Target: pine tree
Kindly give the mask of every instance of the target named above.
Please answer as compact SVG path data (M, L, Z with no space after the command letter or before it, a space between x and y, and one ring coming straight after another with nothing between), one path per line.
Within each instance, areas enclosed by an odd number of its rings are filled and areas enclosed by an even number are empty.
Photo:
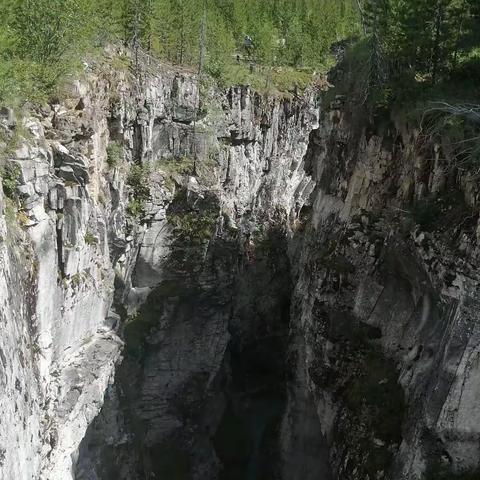
M366 0L363 7L363 17L364 29L369 38L370 54L370 58L369 73L367 89L367 97L373 89L383 87L388 78L388 63L385 52L385 46L387 42L388 35L390 6L387 0Z
M23 58L39 62L52 64L60 61L71 46L79 27L80 10L76 0L19 0L13 5L10 25L15 38L15 44L16 52Z

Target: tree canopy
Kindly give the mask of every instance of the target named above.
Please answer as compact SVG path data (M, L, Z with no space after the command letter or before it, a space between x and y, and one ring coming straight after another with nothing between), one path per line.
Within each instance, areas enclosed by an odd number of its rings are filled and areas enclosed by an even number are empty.
M370 84L379 86L393 76L408 72L435 83L467 59L478 54L480 6L476 0L0 0L0 100L12 94L23 97L48 95L60 77L82 59L84 54L112 43L121 43L132 48L140 47L160 59L176 64L195 66L199 60L201 21L206 18L204 41L205 68L211 75L219 77L239 59L265 66L284 66L317 69L329 61L332 44L347 39L354 41L364 38L370 46ZM246 35L252 39L253 48L243 48Z
M13 73L31 88L48 89L54 84L56 78L86 51L114 42L134 47L138 46L163 60L173 63L193 66L198 62L200 21L206 15L205 52L205 68L213 75L220 75L223 69L238 55L243 56L242 44L246 34L252 38L254 46L251 61L264 65L283 65L316 68L327 60L331 43L358 33L360 25L356 0L111 0L0 0L3 15L0 21L0 52L3 62L0 72L0 96L13 87L8 83Z
M370 40L377 68L389 68L385 77L408 73L416 75L435 83L445 74L457 68L461 62L479 55L480 39L480 6L476 0L363 0L362 16L365 31Z

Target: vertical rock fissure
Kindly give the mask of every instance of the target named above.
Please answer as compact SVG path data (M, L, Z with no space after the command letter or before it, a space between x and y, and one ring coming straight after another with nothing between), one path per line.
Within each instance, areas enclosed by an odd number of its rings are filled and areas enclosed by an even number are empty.
M180 236L175 240L165 280L153 290L135 318L127 318L124 330L126 344L123 363L118 367L114 386L109 390L102 412L92 425L81 447L76 476L77 480L125 478L167 478L174 480L205 478L264 480L277 478L280 473L280 431L282 415L286 407L286 354L288 342L292 285L285 233L280 228L269 232L252 247L250 253L239 247L245 242L221 236L212 243L203 261L198 254L199 246L187 246ZM172 203L171 211L179 215L182 207Z
M245 258L237 275L233 303L233 312L229 325L230 340L225 357L225 384L222 393L225 399L225 409L213 439L215 450L221 463L220 478L226 480L242 479L247 480L274 479L280 477L280 434L281 420L286 407L286 355L288 344L290 317L290 300L292 289L289 261L286 252L286 241L280 229L272 229L256 245L255 252Z

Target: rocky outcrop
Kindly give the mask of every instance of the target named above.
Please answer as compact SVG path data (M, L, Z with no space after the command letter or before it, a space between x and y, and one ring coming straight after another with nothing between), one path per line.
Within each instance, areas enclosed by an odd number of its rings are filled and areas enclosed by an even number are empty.
M205 95L210 100L202 105L203 118L194 125L183 118L180 123L174 116L153 123L153 139L163 139L152 151L151 158L163 178L173 187L170 197L159 206L156 199L163 198L153 190L152 201L145 206L149 224L139 250L131 286L118 301L126 310L123 334L126 344L124 359L116 374L115 388L110 389L102 413L92 426L80 452L76 476L87 479L115 477L124 478L172 475L181 478L216 478L231 460L230 449L219 451L218 446L229 441L215 435L218 430L224 433L233 417L248 415L238 401L232 363L234 352L261 352L262 339L271 343L276 336L286 337L286 326L278 320L288 314L289 266L280 267L286 256L285 233L271 240L272 229L283 224L279 218L295 217L309 197L314 185L303 170L303 157L307 148L309 135L318 118L315 93L311 91L298 99L274 98L264 99L246 87L234 87L224 95L213 89ZM165 141L166 133L178 128L183 132L185 156L180 156L175 141ZM261 289L266 281L268 293L261 296L260 291L250 291L243 278L255 266L251 281ZM251 448L259 441L253 428L245 433ZM249 468L255 469L266 461L256 459ZM279 241L283 248L271 252ZM198 158L195 166L191 163L196 152ZM279 356L284 347L279 340ZM264 409L265 400L256 404ZM270 307L258 305L259 299ZM197 175L189 176L194 167ZM263 262L269 267L256 267Z
M297 281L293 298L292 324L297 342L291 346L297 357L297 377L303 389L292 383L291 409L302 403L305 388L312 392L322 428L330 444L331 465L337 478L359 479L370 478L454 478L478 474L479 456L475 446L479 424L475 416L476 373L473 361L478 344L476 330L476 274L478 209L467 171L459 171L445 149L432 139L427 141L395 115L382 123L361 116L361 108L337 100L325 108L318 130L313 135L306 161L307 169L317 184L315 198L301 246L297 247L295 260ZM283 435L287 444L295 430L287 415ZM469 422L464 421L466 409L469 413Z
M15 183L4 203L3 331L1 345L5 387L1 399L7 413L0 443L2 478L71 478L79 444L88 426L98 414L126 339L125 359L116 376L132 373L146 380L138 385L141 396L129 409L143 421L141 444L157 448L159 440L178 427L179 414L171 413L170 401L197 382L192 399L222 371L229 337L231 270L236 263L244 232L254 229L244 215L266 203L283 207L284 203L300 205L311 187L301 163L316 116L313 93L295 100L265 101L247 87L232 88L226 95L211 88L200 115L198 85L194 76L154 66L138 80L126 73L114 72L108 64L89 65L85 81L71 83L64 100L37 111L2 116L6 162L4 181ZM235 246L230 259L212 258L208 236L223 231L225 245ZM151 337L134 321L146 310L161 329ZM218 288L218 274L204 271L208 258L226 280L224 288ZM114 441L127 444L138 431L133 426ZM181 295L164 291L180 280L187 282ZM195 156L198 176L191 176ZM148 468L148 460L142 459L140 468ZM145 342L152 352L144 357ZM123 402L108 395L108 402ZM201 311L197 318L192 317L197 308ZM24 288L11 291L16 283ZM193 295L191 304L182 301Z
M87 83L73 83L67 102L17 117L16 122L3 122L6 143L4 181L17 184L3 200L4 239L2 246L6 260L2 275L4 304L1 341L4 354L3 371L5 382L1 397L6 411L13 410L1 431L2 458L1 478L66 479L72 470L72 457L89 424L98 412L123 344L113 327L114 320L110 309L113 295L114 261L109 244L109 237L125 238L123 224L111 225L111 217L123 213L126 197L123 192L125 181L112 179L106 171L106 148L109 138L108 123L104 111L108 106L107 84L97 76L92 76ZM110 190L120 193L121 201L113 206Z

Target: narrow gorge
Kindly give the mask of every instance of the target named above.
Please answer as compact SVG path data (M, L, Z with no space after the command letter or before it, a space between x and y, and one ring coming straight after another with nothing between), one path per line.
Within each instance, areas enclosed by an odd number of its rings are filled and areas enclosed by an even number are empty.
M0 223L0 383L0 479L5 480L431 480L480 478L480 394L479 188L475 174L449 168L449 150L439 143L425 140L401 111L372 118L350 93L353 80L346 64L335 67L327 80L319 79L305 90L262 96L247 84L223 88L184 69L147 61L136 75L117 66L123 52L112 49L106 62L86 66L85 73L69 81L64 97L44 107L26 106L21 116L8 108L0 109L0 125L8 154Z

